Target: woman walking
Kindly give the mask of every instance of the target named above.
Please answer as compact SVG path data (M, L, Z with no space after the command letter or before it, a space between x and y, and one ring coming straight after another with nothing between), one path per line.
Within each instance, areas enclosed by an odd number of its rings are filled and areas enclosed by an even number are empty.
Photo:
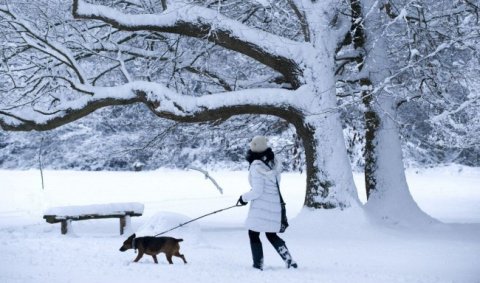
M251 202L246 223L250 240L253 262L253 267L258 269L263 270L263 254L262 243L260 239L260 233L265 232L267 238L285 262L288 269L291 267L298 268L297 264L292 258L283 240L277 234L281 229L282 208L281 203L281 196L279 191L280 173L281 168L276 160L272 149L267 146L267 139L263 136L255 136L250 143L250 149L247 153L246 158L250 165L249 170L249 182L251 187L250 191L241 195L237 204L244 205Z

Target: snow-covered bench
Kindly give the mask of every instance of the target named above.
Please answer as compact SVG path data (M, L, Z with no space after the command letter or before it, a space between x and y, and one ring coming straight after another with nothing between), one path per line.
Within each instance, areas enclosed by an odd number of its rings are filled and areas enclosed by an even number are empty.
M143 213L144 205L140 203L112 203L108 204L100 204L80 206L75 206L53 207L45 211L43 218L49 223L53 224L60 222L61 224L61 234L67 234L72 221L108 218L120 218L120 234L123 235L125 228L130 225L130 217L135 216L141 216Z

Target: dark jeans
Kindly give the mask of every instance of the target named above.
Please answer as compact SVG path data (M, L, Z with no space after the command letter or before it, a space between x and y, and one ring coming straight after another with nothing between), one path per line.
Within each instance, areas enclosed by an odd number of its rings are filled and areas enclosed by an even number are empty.
M285 244L285 242L276 234L278 233L270 232L265 232L266 236L270 243L276 248ZM260 236L260 232L252 231L253 230L248 230L248 232L251 244L252 243L261 243Z

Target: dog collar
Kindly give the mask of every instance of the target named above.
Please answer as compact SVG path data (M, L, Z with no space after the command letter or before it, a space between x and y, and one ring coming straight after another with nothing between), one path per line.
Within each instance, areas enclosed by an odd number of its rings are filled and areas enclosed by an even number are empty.
M133 238L132 241L132 249L133 247L135 254L137 251L137 250L135 246L135 238Z

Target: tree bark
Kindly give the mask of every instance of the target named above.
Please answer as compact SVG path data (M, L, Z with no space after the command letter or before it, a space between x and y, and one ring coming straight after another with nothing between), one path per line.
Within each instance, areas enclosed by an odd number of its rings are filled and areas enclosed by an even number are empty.
M371 91L372 87L372 82L367 78L360 80L360 86L364 89L361 93L363 103L366 109L364 113L365 133L365 141L364 158L365 162L364 171L364 177L367 199L368 200L372 192L376 189L377 183L375 173L378 168L376 156L376 134L380 125L380 119L377 113L374 109L374 100Z

